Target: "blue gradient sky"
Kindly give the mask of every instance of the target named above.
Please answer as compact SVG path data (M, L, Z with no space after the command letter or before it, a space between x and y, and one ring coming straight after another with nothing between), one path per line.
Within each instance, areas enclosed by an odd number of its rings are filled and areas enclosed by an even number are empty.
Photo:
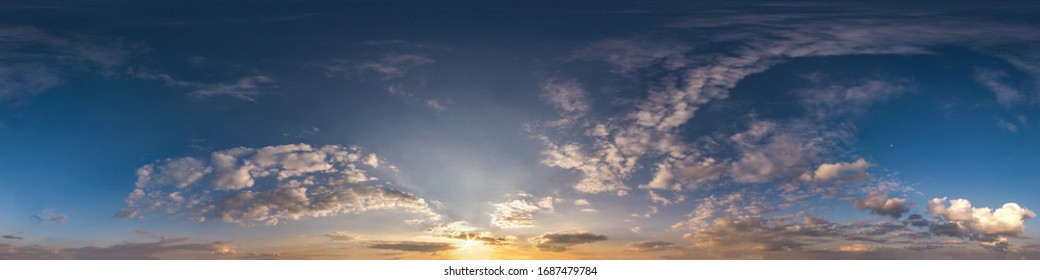
M348 258L742 258L1038 258L1036 209L1040 203L1040 54L1039 7L1029 2L884 4L854 2L784 2L574 1L189 1L141 3L122 1L38 1L0 5L0 193L0 258ZM350 193L350 202L341 195L319 204L321 187ZM247 176L253 184L231 186L217 182L224 176ZM233 169L221 169L217 157L232 153ZM333 151L351 154L356 159L333 161ZM264 159L263 148L289 150ZM166 164L198 162L193 170ZM230 202L235 195L252 197L240 205ZM347 179L353 171L370 176L364 180Z

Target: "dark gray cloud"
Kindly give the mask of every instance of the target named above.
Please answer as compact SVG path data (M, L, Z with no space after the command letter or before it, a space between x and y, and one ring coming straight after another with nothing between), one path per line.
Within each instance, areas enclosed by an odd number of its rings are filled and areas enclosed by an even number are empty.
M9 235L4 235L0 236L0 238L4 239L15 240L23 240L23 236L11 235L7 234Z
M143 243L129 242L103 247L86 247L62 249L62 254L66 254L73 259L97 259L120 260L145 259L176 259L183 258L194 259L207 254L220 256L234 253L229 244L223 242L193 243L191 238L165 238L154 242L147 242Z
M529 239L528 241L540 250L545 251L563 252L573 246L607 240L607 236L599 234L595 234L582 231L575 232L556 232L546 233Z
M630 248L630 250L641 252L650 252L670 250L674 250L679 249L678 245L674 243L665 241L643 241L639 242L635 242L626 244L626 246Z
M369 245L369 248L412 252L435 253L440 251L444 251L457 249L453 243L433 242L400 241L378 241Z

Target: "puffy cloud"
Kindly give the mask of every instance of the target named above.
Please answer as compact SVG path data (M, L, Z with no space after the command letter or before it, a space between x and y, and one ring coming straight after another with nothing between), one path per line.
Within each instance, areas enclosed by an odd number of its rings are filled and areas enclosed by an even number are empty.
M441 251L453 250L457 249L453 243L433 242L400 241L378 241L369 245L369 248L412 252L435 253Z
M1020 206L1016 203L1006 203L1000 208L994 210L987 207L979 208L973 208L970 202L965 199L952 199L946 206L947 198L934 198L928 202L929 214L955 224L959 233L963 227L985 235L1001 235L1020 236L1025 233L1025 220L1037 216L1034 212ZM953 232L954 225L942 225L941 233Z
M573 202L574 207L575 206L589 206L590 204L588 200L586 199L578 199Z
M838 181L850 183L855 183L863 181L870 175L866 173L866 169L870 165L862 158L853 162L825 163L820 165L815 171L812 178L814 181L821 182Z
M127 207L119 211L115 216L123 218L141 217L141 212L154 212L201 222L211 218L230 223L246 224L257 223L275 224L284 219L297 220L302 218L395 209L422 215L429 219L439 219L424 199L412 194L380 186L377 178L369 176L369 172L396 172L391 165L379 164L380 160L374 153L365 153L360 148L331 145L315 148L305 144L262 147L258 149L242 147L213 152L209 164L191 157L166 160L157 165L146 165L138 169L138 185L126 198ZM210 186L202 188L185 188L197 182L203 182L207 176Z
M630 231L634 233L638 233L641 232L641 228L637 226L635 227L630 228Z
M854 208L861 210L869 210L873 213L881 215L889 216L896 219L900 218L904 213L909 212L909 208L906 199L898 198L888 198L886 194L880 193L870 193L866 199L854 199L852 200Z
M143 166L137 170L138 179L136 185L139 189L151 185L164 185L173 186L177 188L184 188L193 184L204 176L213 171L212 167L207 166L203 161L190 157L186 157L175 159L167 159L157 166L150 164Z
M590 233L583 231L576 231L572 232L554 232L546 233L531 238L527 241L540 250L545 251L563 252L573 246L607 240L607 236L603 235Z
M676 250L681 248L674 243L663 241L644 241L640 242L636 242L625 244L630 249L626 249L628 250L642 252L650 252L670 250Z
M547 166L576 170L582 172L582 179L572 187L577 191L588 193L615 192L622 194L629 189L623 182L630 176L636 165L635 157L626 157L623 152L618 146L602 141L597 144L595 149L589 150L576 143L572 143L560 146L550 142L548 138L541 138L547 149L542 152L545 157L541 163Z
M358 238L359 237L355 234L347 232L339 231L335 231L324 234L324 236L329 238L331 241L342 242L354 240Z
M553 210L551 197L547 197L549 203L537 203L530 201L525 197L499 203L492 203L494 210L491 214L491 225L502 228L524 228L533 227L535 220L534 213L541 212L548 212ZM547 202L544 198L541 202Z
M811 162L815 161L824 150L825 146L820 137L815 134L817 129L806 123L779 123L771 121L757 121L750 124L748 130L732 135L730 139L741 153L738 159L731 164L730 175L734 181L741 183L761 183L781 179L789 179L798 178L803 171L807 169Z
M31 216L41 224L61 224L67 222L69 218L67 214L63 213L55 212L52 210L45 210L40 213Z

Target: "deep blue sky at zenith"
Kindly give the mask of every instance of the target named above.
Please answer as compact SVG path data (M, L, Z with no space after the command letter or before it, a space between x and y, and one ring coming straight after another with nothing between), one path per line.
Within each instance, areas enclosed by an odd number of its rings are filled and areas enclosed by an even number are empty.
M5 258L246 258L255 257L334 258L445 257L428 244L454 248L458 233L477 232L502 240L484 243L499 255L461 255L462 259L507 256L590 258L841 258L944 257L1011 258L1040 256L1033 209L1040 208L1040 53L1040 7L1028 2L883 4L854 2L520 1L113 1L34 2L0 4L0 162L0 235L0 248L13 248ZM125 247L165 243L202 247L124 252ZM371 250L372 254L327 253L338 246ZM576 242L558 236L604 236ZM28 254L41 247L57 253ZM352 158L333 161L335 151ZM343 191L323 198L321 190Z

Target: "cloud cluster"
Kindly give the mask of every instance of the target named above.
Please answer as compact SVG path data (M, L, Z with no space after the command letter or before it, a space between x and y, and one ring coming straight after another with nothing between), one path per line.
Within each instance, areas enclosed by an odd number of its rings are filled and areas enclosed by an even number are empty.
M531 238L527 241L535 246L534 247L542 251L563 252L574 246L584 244L607 240L607 236L599 234L595 234L582 231L575 231L571 232L554 232L546 233Z
M261 223L273 225L284 219L295 220L308 217L322 217L340 214L359 213L376 210L400 210L418 214L429 219L439 219L425 200L415 195L378 185L385 182L368 174L374 171L394 174L396 168L384 162L373 153L363 152L360 148L331 145L315 148L305 143L258 148L235 148L213 152L209 162L190 157L164 160L143 166L137 170L138 179L135 188L126 198L127 207L117 213L117 217L132 218L144 211L184 217L199 222L212 218L225 222L242 224Z
M468 222L462 221L456 221L450 223L440 224L426 229L424 232L438 237L443 237L465 241L478 241L487 246L505 246L515 244L517 238L514 236L501 236L497 237L489 231L480 231L475 227L471 226Z
M934 198L928 202L928 211L931 215L942 219L946 223L938 222L933 227L933 231L946 235L957 236L972 232L992 236L1002 235L1015 236L1022 236L1025 232L1025 220L1036 217L1035 212L1021 207L1016 203L1007 203L997 209L991 209L987 207L979 208L974 208L967 199L958 199Z
M503 202L497 203L492 203L493 211L490 215L492 225L497 227L506 229L515 228L528 228L534 226L535 219L534 214L541 212L550 212L554 211L554 203L556 199L552 197L545 197L535 202L532 196L525 194L520 194L518 198Z

